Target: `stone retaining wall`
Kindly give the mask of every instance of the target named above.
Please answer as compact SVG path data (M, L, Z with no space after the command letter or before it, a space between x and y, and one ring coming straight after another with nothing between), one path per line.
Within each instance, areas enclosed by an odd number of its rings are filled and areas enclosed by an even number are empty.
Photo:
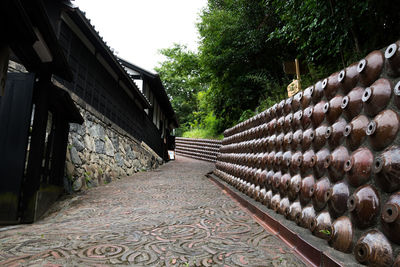
M70 132L67 152L65 188L69 191L77 191L100 185L109 183L113 180L121 177L128 176L140 171L144 171L156 168L163 163L161 158L145 144L138 141L98 112L71 92L72 97L84 119L83 125L75 124L70 124Z

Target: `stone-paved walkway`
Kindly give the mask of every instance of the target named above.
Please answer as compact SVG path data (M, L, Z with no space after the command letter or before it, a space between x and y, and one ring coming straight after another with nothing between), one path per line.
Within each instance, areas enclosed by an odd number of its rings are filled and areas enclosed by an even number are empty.
M175 162L171 162L152 172L142 173L117 181L105 186L94 188L83 194L60 202L46 218L34 224L21 226L14 229L0 230L0 266L96 266L119 265L146 266L301 266L305 265L279 239L267 232L258 224L230 198L203 175L212 170L213 164L180 157Z

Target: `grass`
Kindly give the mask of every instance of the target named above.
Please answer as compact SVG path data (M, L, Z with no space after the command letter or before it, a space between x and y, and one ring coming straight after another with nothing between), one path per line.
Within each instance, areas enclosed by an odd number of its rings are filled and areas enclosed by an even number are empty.
M198 129L193 129L189 131L184 132L182 135L182 137L189 138L193 138L210 139L219 139L219 140L223 139L223 135L221 134L216 136L208 130L207 129L203 129L197 128Z

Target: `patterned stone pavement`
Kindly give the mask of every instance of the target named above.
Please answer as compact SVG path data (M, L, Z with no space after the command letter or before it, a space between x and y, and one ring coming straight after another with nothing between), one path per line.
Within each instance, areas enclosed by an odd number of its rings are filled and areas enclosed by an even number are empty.
M230 198L203 175L214 168L212 164L178 156L176 162L171 162L152 172L139 173L104 186L91 189L84 194L68 198L58 203L44 219L32 225L24 225L11 229L0 229L0 266L97 266L120 265L145 266L300 266L304 265L287 246L273 235L267 232L258 224Z

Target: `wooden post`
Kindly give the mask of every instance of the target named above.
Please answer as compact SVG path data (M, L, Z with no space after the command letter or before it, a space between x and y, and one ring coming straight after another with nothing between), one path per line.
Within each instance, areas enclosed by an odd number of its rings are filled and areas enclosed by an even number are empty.
M33 222L35 217L36 201L36 193L40 186L40 178L42 170L42 163L44 156L44 152L47 122L48 118L48 86L50 79L50 74L46 75L42 75L39 82L35 86L34 91L35 113L32 130L30 149L28 160L27 171L25 181L23 185L23 213L22 222L27 223Z
M8 45L1 45L0 43L0 97L3 96L4 96L5 90L5 86L7 75L8 66L9 60L10 49L9 49Z
M300 71L299 62L297 58L295 59L296 73L296 74L298 82L298 91L301 91L301 80Z

